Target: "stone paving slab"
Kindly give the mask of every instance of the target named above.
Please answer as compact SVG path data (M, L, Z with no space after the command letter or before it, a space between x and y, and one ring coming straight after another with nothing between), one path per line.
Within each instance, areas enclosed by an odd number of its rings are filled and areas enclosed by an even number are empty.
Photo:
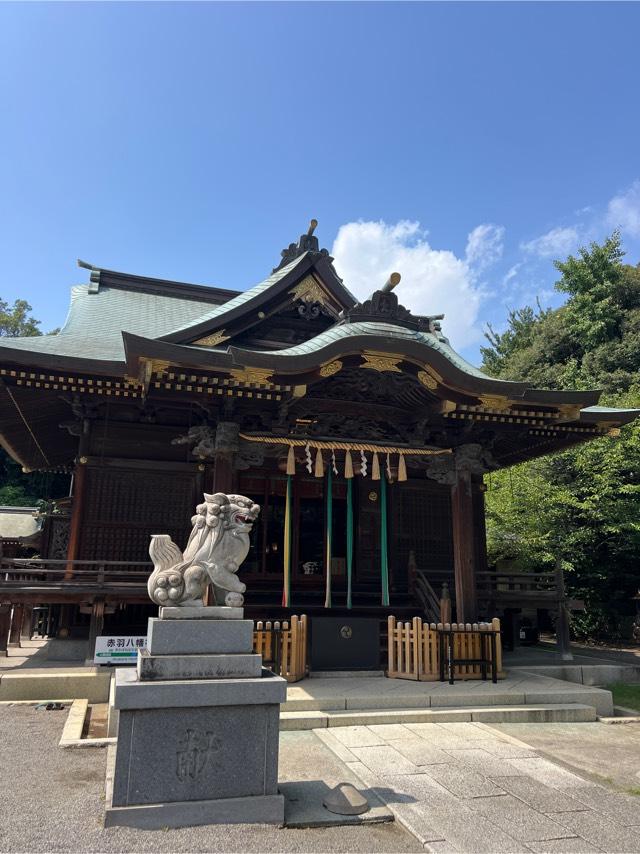
M468 803L471 808L478 811L490 821L505 831L510 833L523 842L537 841L575 836L574 832L565 826L534 809L512 795L504 795L499 797L477 798Z
M560 814L557 818L566 828L602 850L613 852L624 852L624 854L635 854L640 851L640 833L634 828L621 826L604 818L601 814L593 811L572 812Z
M421 770L460 798L482 798L499 794L504 794L504 790L497 786L481 774L457 764L437 765L423 766Z
M337 744L340 757L355 776L384 802L397 818L430 852L461 854L483 854L491 852L561 852L618 854L640 852L640 799L615 793L543 758L524 742L481 723L468 722L436 723L406 723L407 738L402 732L402 725L390 727L358 727L353 736L346 727L340 730L319 730L316 735L334 750ZM356 747L347 746L350 739L359 743L375 739L379 743ZM334 736L339 731L342 741Z
M522 775L531 777L539 782L552 787L570 790L576 788L588 787L590 785L588 781L565 769L541 757L515 758L506 761ZM590 784L595 787L595 783Z
M516 797L534 809L546 814L550 814L571 811L580 811L586 808L583 802L557 789L543 784L527 776L492 776L492 781L508 793Z
M416 736L411 739L394 740L393 743L394 748L417 766L448 763L452 760L450 754L426 742L426 741Z
M589 808L599 812L625 826L640 826L640 804L640 797L626 794L607 791L599 787L591 786L572 790L572 795L581 803ZM640 827L637 831L640 835Z
M539 854L592 854L592 852L601 852L602 848L593 846L593 845L580 837L565 838L567 839L549 840L539 842L533 841L529 843L529 848L533 851Z
M377 775L383 777L389 775L414 774L419 773L420 769L416 765L401 754L390 745L359 747L350 748L356 759L365 765Z
M457 763L486 777L493 778L497 776L518 776L520 773L518 769L511 767L509 763L495 756L483 749L475 748L457 749L447 748L446 753L454 759Z

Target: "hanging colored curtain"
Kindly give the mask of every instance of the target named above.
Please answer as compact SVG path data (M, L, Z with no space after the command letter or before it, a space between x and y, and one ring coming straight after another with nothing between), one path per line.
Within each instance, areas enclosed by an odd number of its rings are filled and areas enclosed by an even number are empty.
M380 537L381 559L381 597L383 606L389 606L388 554L387 537L387 485L386 478L382 477L380 483Z
M347 479L347 511L346 534L346 560L347 582L347 607L349 610L352 606L352 575L353 553L353 509L352 486L352 479Z
M291 556L292 530L291 522L292 508L292 476L289 474L287 478L285 508L283 553L284 563L284 573L282 603L282 607L290 607Z
M332 536L332 479L333 475L331 466L329 466L327 471L326 492L326 516L327 520L326 529L325 557L326 571L325 603L324 604L325 608L330 608L332 604L331 595L331 580Z

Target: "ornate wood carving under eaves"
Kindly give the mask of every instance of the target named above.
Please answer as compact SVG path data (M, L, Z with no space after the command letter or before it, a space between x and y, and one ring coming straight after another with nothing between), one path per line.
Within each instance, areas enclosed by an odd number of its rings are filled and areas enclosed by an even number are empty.
M203 460L212 460L215 455L215 447L216 431L212 427L205 425L197 425L189 428L187 433L172 440L171 445L180 445L187 444L191 446L191 454L198 459Z
M400 402L401 396L420 388L413 377L403 373L389 371L376 375L369 371L363 371L359 368L346 368L342 366L339 372L332 367L331 372L327 374L327 379L309 387L308 397L332 398L342 400L387 404L391 402L396 405ZM320 368L320 373L324 376L321 371L337 364L333 362Z
M425 463L425 469L427 477L443 484L454 485L459 475L481 475L490 470L499 467L490 452L480 444L470 443L455 448L452 455L447 455L428 457Z
M301 300L305 303L318 303L323 306L327 304L328 297L325 291L315 278L312 275L308 275L289 292L296 300Z
M369 299L357 304L344 313L343 323L349 323L363 321L386 322L431 333L441 340L447 340L441 333L440 321L444 315L423 316L413 315L409 310L399 303L397 295L392 291L375 291Z
M305 435L313 437L327 437L346 440L382 442L395 444L399 443L406 444L409 438L407 431L399 425L389 421L375 420L368 416L357 416L334 413L309 413L304 414L301 420Z

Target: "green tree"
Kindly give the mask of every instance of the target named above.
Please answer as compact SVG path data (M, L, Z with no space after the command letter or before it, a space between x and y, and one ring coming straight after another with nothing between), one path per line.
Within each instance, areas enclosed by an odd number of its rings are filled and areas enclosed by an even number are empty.
M619 439L604 437L558 455L543 458L490 475L487 497L488 554L493 562L506 559L525 569L552 569L557 556L563 560L571 593L586 600L587 612L574 618L574 629L583 636L620 635L634 610L632 598L640 583L640 427L637 422L623 427ZM489 329L487 336L490 346L483 349L484 367L507 379L525 379L542 388L604 388L603 405L640 408L640 268L624 264L619 235L615 233L601 244L594 244L555 266L562 275L555 287L569 297L560 309L534 312L530 307L510 314L508 329L498 337Z
M0 299L0 336L15 337L24 337L41 335L42 334L38 327L41 322L36 320L28 313L32 311L31 305L26 300L16 299L11 307L7 301Z
M5 450L0 448L0 505L35 506L50 497L60 497L68 492L68 477L64 475L54 475L50 473L23 473L20 466L13 460ZM16 299L11 307L7 301L0 299L0 336L11 337L29 337L42 335L39 329L40 322L30 315L32 308L27 301Z

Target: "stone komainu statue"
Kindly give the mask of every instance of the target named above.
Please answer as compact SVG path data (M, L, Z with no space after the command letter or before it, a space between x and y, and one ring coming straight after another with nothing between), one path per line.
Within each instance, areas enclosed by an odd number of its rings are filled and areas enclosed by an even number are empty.
M191 520L193 528L183 555L169 535L152 535L149 553L155 568L148 581L148 595L157 604L163 606L203 606L203 598L210 581L213 585L217 605L239 606L243 605L246 586L238 578L236 573L248 554L249 546L249 534L261 508L246 496L218 493L211 495L204 493L205 501L196 507L196 513Z

